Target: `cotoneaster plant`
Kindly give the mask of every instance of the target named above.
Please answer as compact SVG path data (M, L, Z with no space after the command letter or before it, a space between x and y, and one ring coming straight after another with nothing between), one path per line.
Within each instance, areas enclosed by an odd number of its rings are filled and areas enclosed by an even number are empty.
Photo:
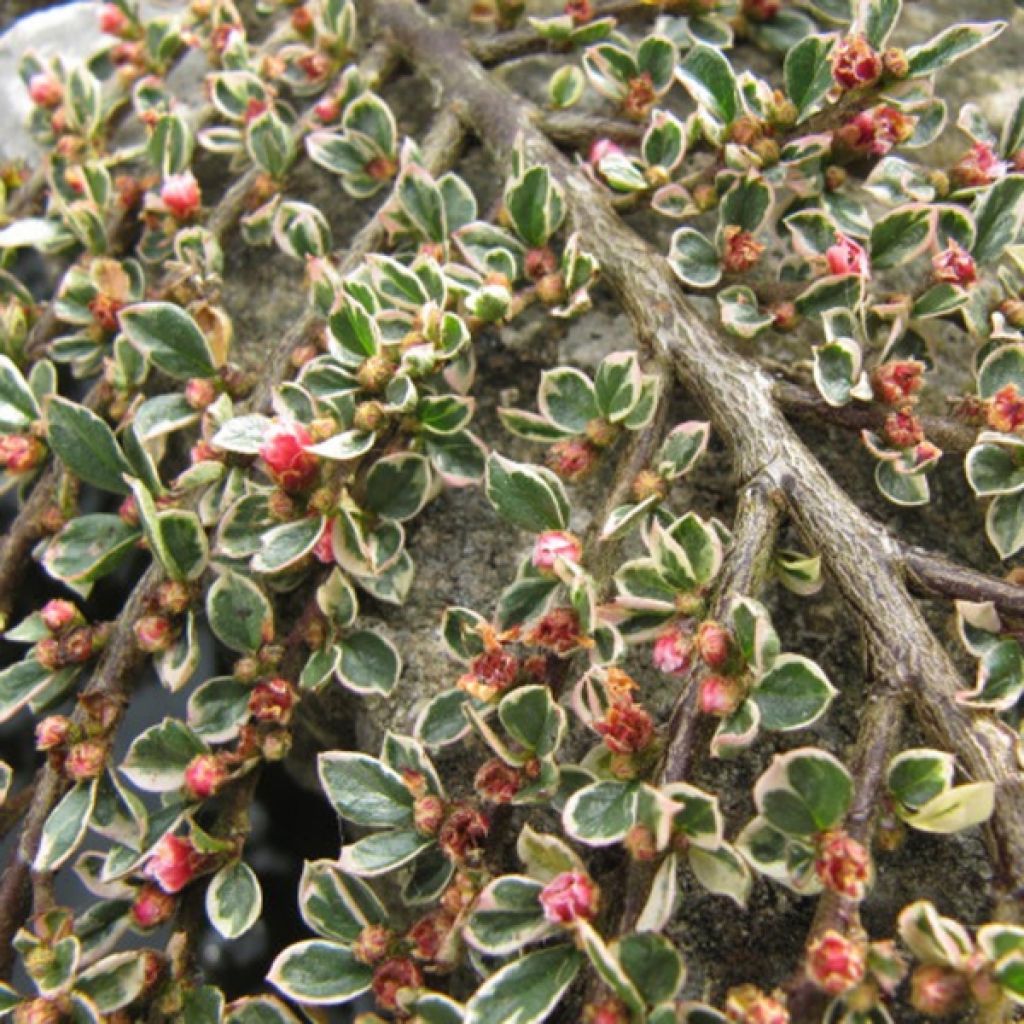
M899 0L572 0L563 7L492 0L436 18L409 0L193 0L180 13L143 20L133 0L96 4L106 44L84 65L28 54L21 63L38 163L0 168L0 478L11 509L0 551L0 613L9 660L0 672L0 722L34 739L35 765L0 763L0 832L12 836L0 890L0 1014L22 1024L183 1021L187 1024L292 1024L305 1020L585 1024L873 1024L939 1016L1010 1022L1024 1004L1024 789L1020 745L1024 406L1024 102L993 125L975 102L950 110L939 76L1011 29L1005 21L954 22L911 42ZM318 834L341 832L335 856L307 858L294 899L305 937L286 943L274 933L250 811L271 772L318 785ZM992 886L960 923L913 886L897 851L920 849L907 831L926 833L938 878L960 831L984 829ZM900 534L930 500L937 471L936 504L984 501L984 528L1007 580L913 544ZM857 496L890 530L859 509L790 427L788 416L855 433L841 459L877 484ZM198 951L210 929L220 944L262 936L266 985L243 995L201 969ZM861 637L862 672L792 613L799 599L849 619ZM474 506L507 573L480 599L462 518ZM594 308L625 313L596 357L551 359L554 342L583 336ZM417 565L441 528L458 594L451 600ZM205 61L204 103L176 96L172 71L187 58ZM302 301L286 327L255 338L251 309ZM798 906L806 936L772 936L769 901ZM497 69L539 53L541 70L513 93ZM955 622L959 645L929 628L912 593ZM149 669L177 702L152 713L140 681ZM53 294L40 294L27 249L56 271ZM413 612L431 607L428 671ZM748 963L749 950L779 941L787 955ZM262 292L262 262L287 291ZM485 149L461 156L470 132Z

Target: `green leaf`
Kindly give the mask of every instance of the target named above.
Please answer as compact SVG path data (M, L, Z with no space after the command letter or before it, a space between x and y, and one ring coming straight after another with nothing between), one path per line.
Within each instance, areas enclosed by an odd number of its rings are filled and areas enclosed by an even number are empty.
M928 482L924 475L913 475L897 472L892 461L878 461L875 471L875 481L881 493L893 504L909 507L927 504L930 497Z
M87 584L101 578L114 570L136 547L142 535L138 529L128 525L116 515L96 514L76 517L48 544L42 560L45 568L54 577L72 584Z
M157 523L161 543L153 548L170 579L180 581L194 581L204 573L209 561L208 543L205 531L196 513L188 510L171 509L157 513Z
M313 930L320 934L347 944L353 943L367 924L382 924L388 920L388 913L368 885L357 878L345 876L332 861L321 860L305 864L299 888L299 906L304 921Z
M207 917L219 934L226 939L234 939L246 933L259 919L262 907L262 891L258 880L252 869L240 859L221 868L213 877L206 891L205 902Z
M271 573L278 572L292 566L311 551L322 533L327 519L319 515L293 522L283 524L268 531L261 536L261 549L252 559L252 567L256 572Z
M965 470L970 486L980 498L1001 494L1014 494L1024 489L1024 467L1019 460L1024 451L1024 442L1018 443L1007 437L1004 443L986 443L978 444L970 450L965 462ZM997 435L1001 442L1005 439Z
M905 807L914 811L947 790L952 784L955 758L950 754L935 750L917 748L903 751L891 760L887 773L887 787L891 795Z
M1012 638L994 641L981 655L978 666L976 685L973 690L959 692L956 696L957 701L967 706L1002 711L1008 710L1015 705L1024 689L1024 655L1017 640Z
M187 712L187 723L196 734L208 743L226 742L236 737L242 724L248 720L251 687L231 677L216 677L207 680L192 692L188 699Z
M134 951L113 954L104 958L79 974L75 983L75 989L89 997L101 1013L110 1014L134 1001L141 993L146 983L145 960Z
M321 783L336 812L342 817L359 825L378 827L409 825L412 820L413 799L399 774L376 759L360 753L335 751L320 753L318 760L318 771Z
M576 791L568 801L563 812L563 826L568 836L590 845L597 846L608 845L620 841L635 822L637 798L637 789L635 785L616 781L599 781Z
M595 393L598 411L603 418L612 423L623 423L630 417L641 398L643 376L635 352L617 352L606 356L599 365L595 380Z
M413 517L421 510L428 498L431 480L430 464L424 456L409 453L402 453L383 457L376 460L367 476L364 503L367 508L383 518L402 521Z
M1011 174L998 181L982 194L975 211L976 237L973 248L973 256L979 264L994 263L1003 253L1006 247L1017 239L1024 221L1024 175Z
M650 932L641 932L625 936L612 948L622 967L646 1004L651 1005L674 999L685 981L686 972L682 957L668 939Z
M278 116L271 108L250 121L247 127L246 138L247 149L253 161L273 178L278 180L282 179L295 155L295 148L291 133Z
M991 41L1005 29L1006 22L994 22L953 25L925 44L908 49L909 78L930 76Z
M717 847L709 848L693 845L688 853L690 866L701 885L710 892L730 897L740 908L745 908L753 884L749 869L729 844L723 842Z
M835 827L844 817L852 797L852 780L843 765L830 753L812 748L801 748L775 757L770 767L759 779L754 792L757 807L771 825L786 835L801 838L809 837Z
M837 692L818 665L809 659L797 654L782 654L775 660L774 664L757 683L752 695L761 713L761 726L767 729L787 731L810 725L823 715Z
M402 667L400 656L392 644L380 635L370 630L362 630L349 635L341 642L341 656L337 671L340 681L355 692L366 694L389 695L397 683Z
M900 208L884 216L873 225L870 238L870 257L872 266L879 269L905 265L925 250L932 230L932 218L930 209L926 206L915 204Z
M77 782L60 801L46 819L32 868L37 872L54 871L73 853L85 835L96 800L97 784L95 780Z
M32 654L24 659L0 670L0 722L6 722L38 695L43 692L57 679L66 679L73 676L75 669L66 669L56 674L44 668Z
M557 427L559 431L569 435L582 433L588 423L600 415L594 383L580 371L568 366L542 372L538 393L538 406L542 415Z
M342 849L339 864L342 870L363 877L373 877L391 872L407 864L428 849L435 847L435 840L410 829L400 829L370 835Z
M825 277L813 283L796 298L795 304L799 313L804 317L819 316L833 309L856 309L863 303L865 286L863 278L855 273Z
M1002 495L995 498L989 507L986 516L986 534L998 553L1001 559L1008 559L1018 552L1024 545L1024 492L1011 495Z
M942 282L932 287L915 299L912 311L912 317L916 319L924 319L945 316L963 307L968 300L969 294L966 290L950 283Z
M40 418L41 412L33 391L15 364L5 355L0 355L0 431L11 432L20 432Z
M217 638L231 650L243 653L254 653L274 638L274 621L273 608L262 589L250 580L234 572L228 571L219 576L208 592L206 602L206 613L211 628Z
M464 937L472 946L489 955L505 955L516 952L529 943L538 941L555 929L546 919L539 898L544 883L524 876L508 875L495 879L481 892L464 929Z
M425 170L415 164L411 164L403 170L396 183L396 193L403 211L427 240L438 243L445 242L447 235L447 229L443 199L433 177Z
M514 462L495 453L488 456L485 480L485 489L488 499L501 517L515 526L536 533L548 530L567 529L569 521L569 503L562 484L555 474L544 468Z
M825 96L833 85L831 53L835 43L834 35L812 35L806 37L792 47L786 55L784 66L784 77L787 94L796 106L798 113L797 121L802 121Z
M684 227L677 230L672 236L668 258L673 271L685 285L696 288L708 288L714 286L721 278L722 273L718 251L709 239L694 228Z
M561 224L564 214L564 206L558 185L552 181L549 169L544 166L532 166L505 191L505 205L519 235L531 247L543 247Z
M232 1001L223 1020L223 1024L300 1024L299 1018L292 1013L282 1002L271 996L257 996L253 997L245 997Z
M691 421L677 425L670 431L656 457L655 464L658 473L671 480L675 480L691 471L706 450L710 439L710 424L702 421Z
M153 364L171 376L179 379L212 377L216 374L218 364L206 338L194 320L184 309L170 302L144 302L125 308L118 314L122 329L132 343L150 359Z
M167 717L161 722L148 728L133 741L120 768L121 772L140 789L151 792L167 792L178 789L182 784L186 768L195 756L208 753L208 747L188 726L176 719Z
M830 406L840 407L849 403L853 397L852 393L859 381L861 375L862 355L859 344L852 339L839 337L835 340L813 348L813 376L818 391Z
M733 285L718 292L716 296L719 305L722 324L730 333L745 339L751 339L773 325L774 317L769 313L762 313L759 309L756 294L749 287L742 285Z
M676 76L698 104L708 109L723 124L728 125L736 118L740 109L740 99L736 79L728 59L717 49L704 45L697 45L690 50L676 69Z
M122 476L133 473L132 468L122 453L110 427L92 411L58 396L52 396L47 407L48 438L50 445L67 468L82 480L104 490L123 495L130 491Z
M426 703L418 717L414 729L415 736L428 746L433 747L444 746L455 742L469 730L470 726L463 712L463 705L471 698L463 691L456 688L442 692Z
M466 1006L465 1024L495 1024L500 1021L511 1024L537 1024L546 1019L576 976L584 961L583 955L569 945L558 945L527 954L508 964L489 977L475 993Z
M548 99L554 109L565 109L575 104L581 97L585 88L585 78L581 70L574 65L565 65L558 68L551 77L548 84Z
M499 717L508 734L524 748L524 756L543 758L551 756L557 749L566 728L566 712L555 703L547 686L521 686L503 698L498 709Z
M266 978L286 996L302 1004L319 1005L332 1005L345 1002L368 990L372 982L373 968L358 961L347 947L329 941L316 939L303 941L288 947L276 957Z
M722 199L719 212L720 226L733 225L752 234L757 233L764 225L770 214L773 203L773 192L771 186L758 177L751 176L736 183Z

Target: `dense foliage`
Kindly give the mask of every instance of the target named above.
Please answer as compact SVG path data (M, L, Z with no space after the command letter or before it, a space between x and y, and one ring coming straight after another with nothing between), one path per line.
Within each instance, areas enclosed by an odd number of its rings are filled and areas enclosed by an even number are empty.
M751 544L751 526L679 502L713 458L717 395L699 394L709 419L670 423L674 361L649 340L606 354L591 371L560 364L497 413L518 459L486 445L474 431L480 341L531 315L567 320L587 314L609 260L598 258L563 165L539 156L525 123L486 204L451 166L463 128L445 114L419 143L402 133L381 91L397 47L354 0L242 3L194 0L183 14L142 22L132 0L97 5L110 45L83 67L27 56L22 65L40 168L4 167L0 200L0 464L20 503L0 552L0 609L16 609L30 558L49 574L56 596L3 625L25 655L0 671L0 721L32 717L43 762L33 787L2 764L3 828L23 827L0 889L0 964L18 956L17 988L0 984L0 1011L22 1024L136 1020L285 1024L364 996L362 1021L471 1022L878 1022L976 1011L986 1021L1012 1020L1024 1001L1024 933L1006 899L971 930L909 892L894 935L867 935L857 910L906 827L944 835L992 823L1004 890L1024 886L998 799L1010 783L960 761L980 743L1017 745L1024 666L1013 587L953 568L934 589L955 599L961 652L978 666L953 703L978 736L901 750L898 717L877 735L869 720L852 756L806 744L799 732L828 715L840 685L811 657L786 651L788 627L760 599L769 582L812 600L841 556L774 548L778 508ZM655 4L571 0L556 17L531 18L521 2L478 0L472 52L490 63L547 48L563 54L535 123L568 149L598 201L674 222L666 254L678 290L715 298L718 342L748 350L762 339L803 330L817 340L772 400L859 430L881 494L901 507L928 503L930 471L959 452L1000 560L1024 547L1024 102L995 127L971 104L949 112L934 78L999 35L1005 23L957 23L907 49L890 45L902 0L679 0ZM246 934L262 916L261 881L246 859L248 808L263 765L288 759L304 704L341 685L361 699L390 699L403 685L403 651L366 612L403 604L418 583L407 540L440 492L483 492L512 549L529 544L493 608L448 607L437 627L451 659L409 730L397 720L379 750L326 749L315 767L344 839L338 858L307 863L296 900L311 937L276 951L265 991L230 1003L193 968L198 913L228 942ZM682 877L743 908L756 884L824 895L802 964L778 964L777 990L694 991L673 928ZM291 256L309 310L264 356L260 375L241 365L222 283L227 240ZM751 819L727 821L718 795L686 780L693 757L742 758L768 734L795 733L755 783ZM329 212L293 193L289 178L304 159L324 170L371 218L354 239L334 240ZM118 758L113 746L134 686L147 662L188 710L145 727ZM169 90L167 74L192 49L205 55L207 107L190 109ZM56 294L42 302L19 277L33 248L61 266ZM131 567L118 620L90 619L93 586ZM963 136L962 157L941 169L914 160L952 121ZM73 871L94 898L85 908L55 905L53 878ZM577 485L604 471L612 482L600 514L579 506ZM886 642L925 691L909 635ZM673 713L661 721L648 700L654 684L673 694ZM200 671L204 635L216 643L222 675ZM379 17L430 19L398 0ZM952 415L938 389L960 373ZM753 46L772 71L741 70Z

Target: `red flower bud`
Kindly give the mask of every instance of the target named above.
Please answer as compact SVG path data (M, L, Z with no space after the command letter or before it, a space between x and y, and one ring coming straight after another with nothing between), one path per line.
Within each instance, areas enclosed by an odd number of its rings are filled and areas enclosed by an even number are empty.
M638 76L630 79L627 85L627 94L622 103L623 112L628 116L637 120L645 120L657 98L651 74L645 71Z
M170 919L176 909L176 901L174 897L157 886L145 883L139 890L131 907L131 915L133 922L139 929L146 930L154 928Z
M175 580L165 580L158 586L156 596L157 605L161 611L169 615L175 616L183 614L192 604L192 594L189 588L185 583Z
M1024 423L1024 398L1018 392L1015 384L1009 382L995 394L989 401L987 411L987 423L994 430L1006 433L1016 432Z
M594 13L590 0L567 0L564 9L564 13L572 19L574 26L578 26L586 23L593 19Z
M974 283L977 279L977 270L975 262L971 254L954 240L950 239L947 248L933 257L932 262L934 276L937 281L950 283L966 287Z
M59 642L54 636L39 640L33 649L33 657L45 670L54 671L64 666Z
M751 984L745 984L729 990L725 1005L726 1017L736 1024L789 1024L790 1018L789 1012L779 1000L766 994Z
M73 630L60 640L60 650L62 663L70 665L83 664L91 659L95 653L94 630L89 627L80 627Z
M529 249L526 253L524 263L526 274L531 280L536 280L556 271L558 266L557 259L553 251L548 246Z
M0 435L0 466L12 474L26 473L36 469L46 457L47 449L44 443L37 437L25 435L13 434L11 435Z
M811 981L830 995L839 995L858 985L864 979L866 968L866 951L863 943L851 940L839 932L830 929L810 944L807 951L806 970Z
M12 1020L14 1024L60 1024L66 1018L55 1001L42 997L37 997L20 1003L14 1008Z
M850 150L878 157L886 155L898 144L906 141L913 135L914 119L887 105L860 112L838 130L839 141Z
M319 459L305 450L312 442L311 436L304 425L296 421L279 421L272 426L259 452L273 480L287 492L294 493L307 489L313 482L318 472Z
M908 448L913 447L923 441L924 435L923 429L917 417L907 410L901 410L889 414L884 423L883 432L889 443L898 448Z
M484 842L489 832L489 819L479 810L467 803L454 808L445 820L438 835L438 842L444 854L457 863L466 863L472 866L478 863L482 855Z
M623 844L628 854L633 860L647 862L653 860L657 854L657 848L654 833L646 826L638 824L631 827L627 832L623 840Z
M881 402L891 405L902 405L914 400L913 396L923 387L924 364L914 360L893 360L878 366L872 371L871 380L875 396Z
M411 954L418 959L428 961L437 961L454 926L454 918L444 909L439 909L429 913L415 922L407 932L405 938L411 945Z
M570 925L577 920L591 920L596 916L599 902L599 891L597 886L585 873L578 871L568 871L558 875L543 888L538 897L546 919L553 924Z
M140 522L140 515L136 501L133 495L128 495L121 503L118 509L118 516L126 525L137 527Z
M249 712L256 721L270 722L280 725L286 725L290 721L293 708L297 698L296 692L290 683L282 678L275 678L259 684L252 689L249 701Z
M762 22L774 19L781 8L780 0L743 0L743 13L752 20Z
M185 770L184 788L189 797L199 800L209 799L221 789L228 777L228 772L221 759L216 754L202 754L194 757Z
M199 209L201 205L201 192L197 181L189 170L181 174L168 176L162 186L160 194L161 201L174 218L179 221L185 221L191 218Z
M764 250L765 246L754 238L753 234L734 225L729 225L724 229L723 236L725 245L723 256L723 266L727 272L736 273L742 273L749 270L757 264Z
M548 449L545 458L546 465L561 478L571 483L581 480L595 468L599 457L599 450L587 440L572 438L557 442Z
M378 1006L382 1009L391 1011L398 1010L407 996L411 1000L423 984L423 977L417 965L410 958L391 958L377 967L373 974L372 989Z
M545 648L560 654L564 654L576 649L581 643L579 618L576 612L569 608L556 608L546 614L529 630L524 639L527 644Z
M839 42L833 51L832 60L833 77L839 86L846 90L861 88L874 84L882 74L883 66L882 59L863 36L849 36Z
M631 698L624 698L609 705L602 720L596 723L594 728L603 737L605 744L612 753L621 755L637 753L647 748L653 739L654 723L649 713L641 706L633 702Z
M825 834L819 839L815 868L818 877L827 888L852 900L862 900L871 877L871 864L870 855L863 845L839 829Z
M521 779L518 771L498 758L492 758L483 764L474 777L474 789L484 799L494 803L505 804L510 803L521 787Z
M980 187L990 184L1005 175L1009 165L1000 159L989 143L977 142L971 149L950 171L950 177L953 183L960 187Z
M329 123L334 121L339 117L341 110L340 104L336 98L330 97L324 97L316 103L314 110L315 116L323 123Z
M203 378L191 378L186 383L184 390L184 396L187 402L192 408L200 411L205 409L216 400L218 393L216 386L211 380Z
M610 997L598 1003L589 1003L584 1006L582 1020L584 1024L629 1024L632 1019L632 1015L620 1000Z
M546 531L538 535L535 541L532 557L532 564L537 568L543 570L553 570L558 559L578 564L582 557L582 542L572 534L565 531Z
M189 839L169 834L162 838L148 858L142 872L145 877L153 879L165 893L177 893L189 883L203 864L205 859L193 845Z

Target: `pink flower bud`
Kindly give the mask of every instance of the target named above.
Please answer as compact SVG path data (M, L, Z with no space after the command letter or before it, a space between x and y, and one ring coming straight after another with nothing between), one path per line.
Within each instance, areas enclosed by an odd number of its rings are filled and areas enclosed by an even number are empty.
M121 503L118 509L118 516L125 524L134 527L139 525L140 521L140 515L136 501L133 495L128 495Z
M122 10L114 3L103 3L100 8L98 14L98 21L101 32L121 37L130 27L130 20Z
M94 630L89 627L80 627L73 630L60 641L62 660L67 664L83 664L91 659L95 653L94 636Z
M456 921L445 909L441 908L430 912L415 922L406 933L405 939L411 946L411 954L419 960L434 961L439 958Z
M192 602L192 594L188 586L181 581L173 580L165 580L158 586L156 596L158 608L169 615L181 615L188 609Z
M863 900L871 875L871 862L869 853L864 846L840 830L823 834L819 841L815 867L818 877L827 888L852 900Z
M995 430L1006 433L1016 432L1024 423L1024 397L1018 393L1016 385L1011 382L1005 385L990 399L986 415L988 424Z
M158 653L168 650L174 642L174 631L171 621L164 615L145 615L136 621L133 627L137 644L142 651L149 653Z
M194 757L185 770L184 787L187 794L194 799L205 800L216 794L227 780L228 772L221 759L216 754L202 754Z
M911 976L910 983L911 987L910 1004L922 1014L935 1017L944 1017L961 1008L966 1000L968 985L965 977L951 968L934 964L925 964L916 968Z
M735 225L729 225L724 229L723 236L724 242L723 263L724 269L731 273L742 273L748 271L757 264L766 246L756 240L752 233L744 230Z
M322 532L313 549L314 556L319 562L329 565L334 564L335 560L333 545L333 521L329 519L326 523Z
M423 976L417 965L410 958L391 958L376 968L372 981L372 990L378 1006L384 1010L393 1011L399 1009L407 992L410 998L423 986Z
M57 78L51 74L45 72L41 72L31 76L28 85L28 90L31 100L40 107L49 108L55 107L61 102L63 95L63 87Z
M736 1024L789 1024L790 1018L788 1010L778 999L768 995L752 984L745 984L729 990L725 1005L726 1017Z
M145 883L138 891L130 911L133 922L139 929L148 930L156 927L170 919L176 909L176 901L174 897L157 886Z
M49 631L56 634L61 632L70 625L83 621L82 617L73 603L62 599L52 599L45 604L41 610L40 615L44 624Z
M163 183L160 194L161 201L176 220L185 221L192 217L199 209L201 205L201 192L197 181L189 170L181 174L168 176Z
M553 570L558 559L578 564L582 556L582 543L572 534L565 531L547 531L538 535L535 541L532 557L532 564L537 568L543 570Z
M807 953L806 970L811 981L830 995L839 995L858 985L864 979L866 968L866 952L864 944L851 940L836 930L828 930L809 945Z
M851 238L840 233L837 237L837 242L826 250L825 256L830 273L835 275L848 274L855 274L865 278L870 277L869 261L865 249Z
M686 673L692 665L693 645L692 638L677 625L672 625L656 638L652 651L652 662L659 671L672 675L681 675Z
M743 0L743 13L752 20L761 22L773 20L780 11L780 0Z
M539 900L547 920L553 924L570 925L577 920L592 920L596 915L599 902L599 891L596 885L585 873L577 871L568 871L558 875L543 888L539 896Z
M832 66L833 76L838 85L847 90L861 88L874 84L882 74L883 66L882 59L863 36L849 36L839 42L832 53Z
M934 256L932 260L933 274L937 281L950 283L965 287L969 286L977 280L977 270L975 262L971 254L954 240L950 239L947 248Z
M36 661L45 669L53 671L64 667L63 658L59 642L55 637L48 637L39 641L33 649L33 655Z
M698 629L696 636L696 648L701 658L709 668L721 668L728 659L730 653L731 641L730 635L728 630L716 622L709 620L702 623Z
M42 997L37 997L20 1003L14 1008L12 1020L14 1024L59 1024L66 1019L56 1001Z
M271 428L259 452L273 480L285 491L292 493L304 490L312 484L319 468L319 459L305 450L312 442L312 438L304 425L296 421L278 421Z
M339 117L341 109L338 100L332 97L324 97L316 103L314 110L315 116L323 123L329 123L334 121Z
M62 715L51 715L40 721L36 727L35 734L36 750L45 751L61 747L68 741L71 723L67 717Z
M73 781L82 781L96 778L103 772L106 762L108 750L105 744L95 740L88 740L72 745L68 751L64 764L65 774Z
M156 882L165 893L177 893L189 883L202 865L205 859L193 845L189 839L169 834L162 838L148 858L142 872L144 876Z
M737 708L742 698L739 686L735 680L721 675L707 675L701 682L698 697L700 708L702 712L718 717L729 717Z
M548 246L529 249L525 254L524 265L527 276L533 281L555 272L558 266L555 254Z

